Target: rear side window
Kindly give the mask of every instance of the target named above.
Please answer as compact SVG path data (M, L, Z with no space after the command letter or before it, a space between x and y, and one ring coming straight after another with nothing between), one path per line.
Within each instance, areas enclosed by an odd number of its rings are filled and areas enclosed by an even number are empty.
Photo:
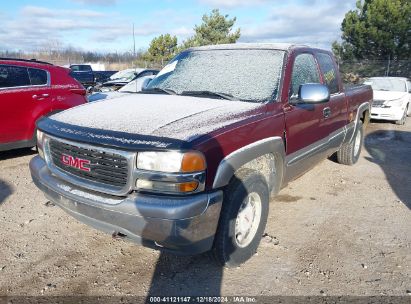
M320 53L317 56L320 68L324 78L325 83L328 87L330 91L330 94L338 93L339 91L338 83L337 79L337 75L334 64L332 59L328 54Z
M46 85L48 82L47 72L43 70L32 68L28 68L28 71L30 79L32 85Z
M74 65L70 66L70 69L75 72L88 72L90 71L91 73L92 69L91 66L87 65Z
M299 89L300 85L311 83L320 83L320 78L318 70L317 65L314 58L312 54L301 54L296 57L294 64L292 73L291 92L291 98L298 98Z
M28 86L30 85L30 81L27 69L28 68L15 66L0 65L0 88L19 87L24 86Z

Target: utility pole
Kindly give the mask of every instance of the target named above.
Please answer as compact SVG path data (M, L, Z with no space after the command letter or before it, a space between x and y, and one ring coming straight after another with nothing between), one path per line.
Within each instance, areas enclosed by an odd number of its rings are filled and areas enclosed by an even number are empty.
M135 59L136 55L136 50L135 46L136 48L135 41L135 37L134 22L133 24L133 56Z
M390 70L391 57L389 54L388 59L388 64L386 74L386 76L389 76Z
M133 33L132 31L133 37L133 54L132 67L134 67L134 61L136 58L136 51L135 38L135 34L134 23L133 21L132 27Z

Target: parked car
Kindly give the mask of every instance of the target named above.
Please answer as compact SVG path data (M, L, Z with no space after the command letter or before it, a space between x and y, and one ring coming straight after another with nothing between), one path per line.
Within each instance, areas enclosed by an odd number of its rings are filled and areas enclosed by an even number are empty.
M93 103L46 118L39 122L39 149L42 153L30 161L31 174L35 183L50 200L81 221L116 236L125 238L152 248L183 254L196 254L210 250L221 264L231 266L242 264L256 252L267 222L270 193L275 194L290 181L304 173L320 161L336 152L338 161L343 164L352 165L359 159L363 138L363 128L368 124L372 92L371 87L364 85L348 90L343 87L337 65L331 52L304 46L277 44L232 44L188 49L176 56L150 83L146 91L118 98L116 102L106 101Z
M118 90L117 91L99 92L94 93L88 96L88 101L91 102L100 100L111 99L115 99L129 94L136 93L141 91L148 86L149 82L156 76L152 75L150 76L144 76L136 79L130 82Z
M94 86L96 82L95 76L93 71L91 65L85 64L71 64L69 67L71 71L70 75L77 80L85 87L88 88L86 87Z
M96 83L102 83L108 81L112 75L118 72L119 71L92 71L94 72L95 80Z
M0 58L0 98L1 102L0 121L0 151L9 150L17 148L32 147L36 145L36 122L42 117L82 104L86 102L84 89L79 82L70 77L68 69L52 65L48 63L31 60Z
M411 82L408 78L394 77L374 77L366 80L365 83L371 85L373 89L374 95L371 111L371 118L383 120L393 121L397 124L401 125L405 124L407 116L411 115Z
M134 68L132 69L128 69L120 71L110 76L109 80L101 84L95 86L93 89L94 92L103 92L116 91L130 82L136 79L147 76L154 76L158 74L159 70L150 69L146 69Z

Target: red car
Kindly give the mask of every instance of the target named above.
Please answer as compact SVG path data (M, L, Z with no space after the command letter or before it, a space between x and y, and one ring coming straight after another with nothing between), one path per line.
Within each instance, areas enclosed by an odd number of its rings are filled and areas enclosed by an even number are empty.
M83 86L69 75L70 70L66 68L55 66L49 63L32 60L0 58L0 99L1 103L0 120L0 151L9 150L18 148L31 147L36 146L36 122L42 117L79 105L86 103L86 92Z

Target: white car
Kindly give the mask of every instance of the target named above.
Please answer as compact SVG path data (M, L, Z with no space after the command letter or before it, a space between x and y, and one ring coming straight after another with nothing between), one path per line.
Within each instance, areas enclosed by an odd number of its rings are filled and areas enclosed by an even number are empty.
M156 75L151 75L149 76L144 76L136 79L130 82L121 88L117 91L99 92L93 94L89 96L88 97L88 102L92 102L100 100L113 99L126 95L139 92L144 89L155 76Z
M374 77L366 80L364 83L372 86L373 90L374 98L371 109L371 118L374 119L394 121L398 124L401 125L405 124L407 116L411 116L411 82L409 79L400 77Z

